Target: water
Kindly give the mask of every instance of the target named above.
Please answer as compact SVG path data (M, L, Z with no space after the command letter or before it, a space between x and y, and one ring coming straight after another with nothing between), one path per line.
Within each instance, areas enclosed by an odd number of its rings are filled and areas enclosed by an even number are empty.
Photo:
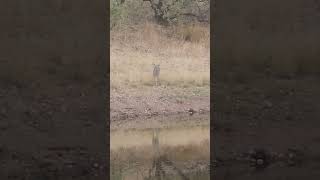
M153 128L118 130L111 130L110 148L111 152L110 156L111 162L110 173L111 171L111 180L145 180L147 179L164 180L168 179L173 180L177 179L188 180L198 179L201 180L206 180L210 178L209 173L210 146L209 142L210 136L210 130L209 125L204 125L184 126L183 125L164 128Z

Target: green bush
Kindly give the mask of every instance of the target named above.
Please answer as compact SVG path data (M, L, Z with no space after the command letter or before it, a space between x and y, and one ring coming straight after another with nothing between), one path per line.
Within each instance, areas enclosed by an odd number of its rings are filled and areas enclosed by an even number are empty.
M111 0L110 3L110 16L111 28L124 27L122 26L133 24L137 24L147 20L148 19L152 18L152 16L148 3L144 2L141 0L126 0L122 5L119 1L121 0Z
M209 0L201 2L197 0L156 0L147 1L139 0L126 0L121 3L120 0L110 0L110 12L111 28L121 27L125 25L136 24L147 21L154 20L159 24L164 23L166 24L190 22L200 21L205 19L208 24L209 12Z

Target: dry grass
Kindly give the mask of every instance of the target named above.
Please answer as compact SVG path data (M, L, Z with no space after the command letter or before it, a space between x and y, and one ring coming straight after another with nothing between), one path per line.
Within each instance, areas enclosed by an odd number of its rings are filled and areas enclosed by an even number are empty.
M141 25L123 27L121 31L112 31L111 34L111 86L114 88L124 86L149 86L153 84L152 73L152 63L160 64L161 71L160 74L160 81L162 85L171 86L208 86L210 79L210 66L209 26L181 26L183 25L166 28L150 23L146 23Z

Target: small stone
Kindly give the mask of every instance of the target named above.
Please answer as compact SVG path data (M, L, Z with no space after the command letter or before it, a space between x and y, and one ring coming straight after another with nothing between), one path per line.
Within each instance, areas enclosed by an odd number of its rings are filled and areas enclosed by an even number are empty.
M292 153L289 153L289 158L292 159L296 156Z
M186 111L188 111L189 115L193 115L196 111L191 108L190 108Z
M95 163L93 164L94 168L98 168L99 167L98 163Z
M264 164L264 160L262 159L258 159L257 161L257 165L261 166L262 165Z

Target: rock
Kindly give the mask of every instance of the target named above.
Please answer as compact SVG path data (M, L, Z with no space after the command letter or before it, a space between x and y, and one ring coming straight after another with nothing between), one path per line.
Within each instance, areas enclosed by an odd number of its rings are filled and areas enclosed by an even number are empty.
M93 166L95 168L99 168L99 164L98 163L94 163Z
M251 166L255 167L257 169L261 169L266 168L269 164L269 155L264 151L266 150L260 149L253 149L255 150L250 150L249 155L251 163Z
M262 166L264 164L264 160L263 159L259 159L256 161L257 165Z
M303 152L297 149L293 148L289 148L288 150L287 157L287 164L290 166L295 166L302 163L303 153Z
M186 111L190 114L188 115L192 115L197 112L193 109L191 108L190 108Z

